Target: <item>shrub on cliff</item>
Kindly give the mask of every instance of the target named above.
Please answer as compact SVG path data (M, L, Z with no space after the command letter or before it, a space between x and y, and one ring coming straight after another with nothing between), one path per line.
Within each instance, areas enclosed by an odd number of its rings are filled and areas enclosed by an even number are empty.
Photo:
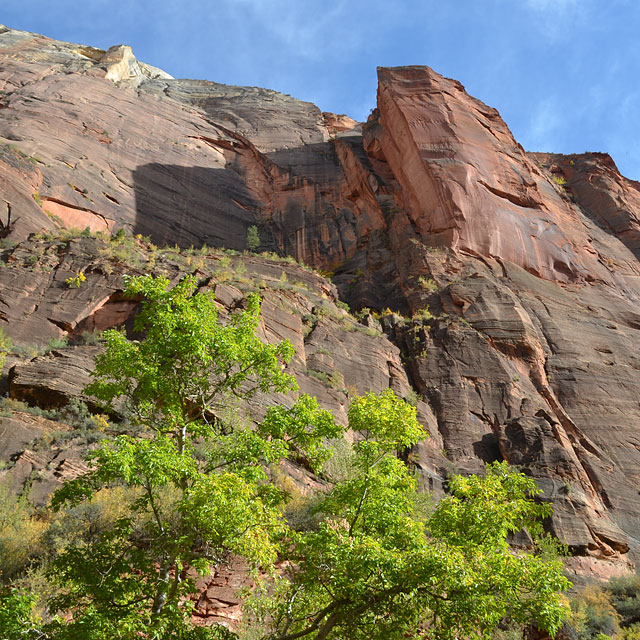
M640 577L634 574L611 579L608 583L592 584L586 587L571 598L571 615L567 625L571 637L580 640L600 640L608 638L623 638L627 640L634 640L640 636Z
M260 244L260 239L257 225L252 225L248 228L247 235L247 246L250 252L255 252L259 248Z
M621 624L625 627L640 623L640 576L636 575L630 575L612 579L607 586L607 591L609 592L613 606L621 617Z
M11 339L7 336L2 328L0 328L0 372L4 366L6 355L10 352L12 345Z
M620 617L613 606L609 595L606 590L595 584L587 587L571 599L571 614L568 626L573 637L579 640L601 640L620 636Z

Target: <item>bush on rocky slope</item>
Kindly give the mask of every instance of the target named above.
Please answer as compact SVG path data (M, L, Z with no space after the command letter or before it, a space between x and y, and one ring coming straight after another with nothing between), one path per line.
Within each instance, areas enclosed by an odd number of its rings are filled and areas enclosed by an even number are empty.
M567 624L567 635L578 640L605 640L612 638L623 640L637 640L640 636L640 576L630 575L611 579L608 583L590 585L575 594L571 599L571 614Z

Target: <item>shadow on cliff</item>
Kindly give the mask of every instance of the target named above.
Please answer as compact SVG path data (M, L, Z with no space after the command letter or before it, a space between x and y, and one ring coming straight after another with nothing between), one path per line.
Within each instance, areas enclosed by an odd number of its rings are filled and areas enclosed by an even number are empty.
M369 237L370 231L385 221L374 221L377 211L358 213L350 187L332 145L321 142L263 155L241 148L228 158L225 167L188 166L154 163L139 166L133 173L135 193L135 218L131 221L133 233L148 236L158 245L225 247L241 251L247 249L247 229L258 224L261 242L260 249L293 256L317 268L331 270L342 298L355 308L367 307L381 309L387 306L408 311L408 305L401 287L397 285L398 275L387 234L383 229ZM355 151L362 155L354 141ZM377 268L371 270L371 259Z
M360 136L343 141L343 152L348 148L354 175L347 176L334 144L327 142L308 144L284 150L262 154L249 144L239 144L225 153L225 166L183 166L155 163L139 166L133 173L135 192L135 219L132 224L134 233L148 235L159 245L228 247L237 250L247 249L247 231L250 225L258 225L261 242L260 249L290 255L316 268L332 271L341 297L355 308L370 307L378 310L388 306L408 312L409 306L399 280L397 258L390 244L387 215L369 193L369 199L361 195L359 184L364 176L376 175L363 149ZM384 179L377 177L376 184L384 185Z
M345 194L345 175L333 144L326 142L310 144L268 153L260 153L248 143L239 143L224 151L226 166L184 166L156 163L142 165L134 170L135 208L134 232L149 235L160 244L224 246L236 249L245 249L247 227L262 222L261 231L265 231L271 220L269 213L279 218L278 229L271 229L278 237L279 250L313 263L326 257L335 262L343 262L355 254L355 215L349 201L350 193ZM361 138L356 136L349 144L361 163L366 164L366 156L361 147ZM261 233L263 248L270 249L276 248L269 233ZM320 237L327 246L318 247Z
M191 246L223 246L239 250L246 249L246 236L248 227L255 223L258 204L250 193L241 177L232 169L195 166L191 167L153 163L139 166L133 173L135 196L135 218L132 232L150 236L159 245L177 245L184 248Z

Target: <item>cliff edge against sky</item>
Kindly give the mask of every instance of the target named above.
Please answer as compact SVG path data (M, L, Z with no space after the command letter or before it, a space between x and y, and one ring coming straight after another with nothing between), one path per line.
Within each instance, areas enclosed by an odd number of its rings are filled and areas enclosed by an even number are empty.
M297 348L299 375L309 370L343 376L345 393L319 389L312 375L304 385L343 417L350 389L391 387L404 395L414 388L432 437L412 454L426 486L439 490L450 468L476 473L486 461L504 459L533 475L556 508L550 529L572 548L574 570L584 575L611 575L629 570L640 549L640 495L634 485L640 478L640 311L640 185L621 176L609 155L593 153L570 156L524 152L497 111L468 95L461 84L425 67L379 68L378 105L365 124L319 110L314 105L265 89L177 79L136 60L129 47L117 46L107 52L0 27L0 200L10 201L14 223L0 271L0 322L16 342L39 342L124 323L134 309L118 297L128 265L100 268L99 248L93 240L76 240L55 255L29 234L64 227L149 235L155 243L246 249L247 228L258 225L262 249L293 257L331 274L332 284L316 276L308 284L311 298L280 292L270 304L289 308L286 324L277 310L265 312L265 338L289 337ZM9 375L11 393L17 397L47 397L47 390L78 354L63 351L16 364ZM325 316L308 331L304 321L321 303L310 299L321 293L382 314L382 321L364 313L362 329L345 338L344 324ZM266 279L278 268L259 256L249 258L251 271ZM214 281L210 285L230 309L243 295ZM5 476L29 445L28 434L10 452ZM89 280L82 288L68 289L64 279L82 270ZM70 372L63 398L79 394L82 380ZM5 434L16 429L15 418L0 417Z

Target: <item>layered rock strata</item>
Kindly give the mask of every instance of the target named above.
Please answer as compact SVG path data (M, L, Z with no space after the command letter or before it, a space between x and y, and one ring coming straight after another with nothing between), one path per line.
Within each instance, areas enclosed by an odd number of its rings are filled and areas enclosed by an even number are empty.
M295 367L305 390L315 394L342 419L353 392L390 385L403 395L415 388L432 437L412 454L425 486L439 490L450 471L480 472L483 462L504 458L534 476L556 510L548 526L572 548L574 569L584 575L608 575L629 569L640 548L640 500L633 481L640 477L640 340L640 184L622 177L606 153L565 156L525 153L496 111L468 95L460 84L424 67L379 68L378 104L367 123L358 123L270 90L173 78L137 61L126 46L101 51L0 27L0 196L10 202L17 220L9 240L21 243L5 251L0 276L0 322L16 340L41 342L122 323L133 314L136 302L121 300L121 273L152 270L145 248L133 268L91 239L76 239L59 249L27 235L61 226L149 234L156 244L207 245L245 249L248 226L258 225L262 246L331 273L333 284L255 256L242 261L260 279L299 278L312 292L297 297L266 287L264 339L289 338L297 348ZM9 381L15 397L55 396L53 373L71 352L16 364ZM320 293L383 313L380 321L365 312L360 327L334 307L320 314ZM237 285L216 280L213 257L203 267L225 309L231 311L244 297ZM83 270L88 281L75 291L64 281Z

